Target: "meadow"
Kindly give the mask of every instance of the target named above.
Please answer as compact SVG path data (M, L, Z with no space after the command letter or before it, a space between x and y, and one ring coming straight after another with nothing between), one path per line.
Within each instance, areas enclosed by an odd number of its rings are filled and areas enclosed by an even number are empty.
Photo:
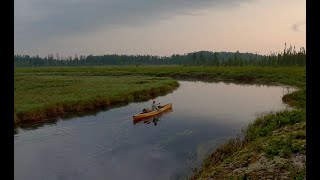
M278 83L291 85L300 87L304 87L305 85L306 72L305 67L270 67L252 66L234 67L226 66L228 67L216 66L182 66L174 65L168 66L164 65L158 66L107 66L85 67L50 67L28 68L16 68L15 73L16 75L29 73L41 75L41 74L62 75L85 75L108 76L122 76L129 75L166 77L181 78L192 78L200 80L209 80L228 81L250 83L261 83L265 84Z
M146 100L169 92L178 87L178 83L174 80L169 78L154 77L124 76L113 77L101 76L77 76L45 75L38 75L30 74L28 75L15 75L14 80L14 94L15 116L15 124L17 125L22 122L39 121L50 118L54 118L66 114L84 112L104 108L115 105L136 101Z

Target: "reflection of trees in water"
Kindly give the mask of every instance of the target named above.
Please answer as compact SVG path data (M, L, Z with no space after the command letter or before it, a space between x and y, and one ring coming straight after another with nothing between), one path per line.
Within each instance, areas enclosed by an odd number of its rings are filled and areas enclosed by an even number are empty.
M53 118L51 119L47 119L40 122L32 122L24 123L20 125L19 124L19 128L27 130L32 130L40 128L44 126L45 125L53 125L57 123L59 119L60 118ZM18 130L17 129L14 131L18 133Z
M293 92L294 91L296 91L296 88L288 86L287 86L283 88L282 87L283 93L282 95L284 96L285 94L289 94Z
M97 115L99 112L104 111L110 110L110 109L122 107L129 104L127 103L129 102L122 102L118 104L106 107L103 107L96 109L88 111L80 112L66 112L62 115L56 118L44 119L41 121L31 122L33 121L28 122L24 122L20 124L16 127L14 128L19 128L27 130L31 130L40 128L44 126L45 125L52 125L57 124L58 121L66 121L71 120L75 118L79 118L84 117L91 115ZM14 133L17 134L18 132L18 130L14 130Z

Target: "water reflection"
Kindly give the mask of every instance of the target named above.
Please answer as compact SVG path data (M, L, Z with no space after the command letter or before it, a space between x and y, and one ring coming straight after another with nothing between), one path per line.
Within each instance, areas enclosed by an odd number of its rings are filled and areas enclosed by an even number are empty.
M40 122L34 122L26 123L22 123L19 127L20 129L29 130L34 130L45 126L46 125L56 125L59 119L60 121L60 118L53 118L51 119L47 119Z
M160 121L160 118L159 117L154 117L152 120L152 121L156 127L157 123L158 122Z
M47 125L55 125L59 122L57 121L64 121L73 120L76 118L86 117L92 115L96 115L102 111L107 111L111 109L116 108L122 107L129 104L127 103L129 102L120 102L119 104L111 106L98 108L99 109L89 111L72 113L65 112L61 117L47 119L37 122L26 122L19 125L16 129L33 130L43 127ZM15 135L17 132L19 131L15 131Z

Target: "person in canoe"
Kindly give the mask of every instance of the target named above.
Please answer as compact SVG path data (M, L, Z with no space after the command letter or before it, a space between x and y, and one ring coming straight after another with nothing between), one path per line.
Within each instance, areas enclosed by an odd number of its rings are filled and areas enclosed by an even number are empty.
M155 102L154 100L152 106L151 110L147 108L144 108L141 114L150 112L158 110L163 107L159 104L161 103L158 103L158 107L155 103Z
M158 110L159 112L159 108L155 103L155 101L153 101L152 107L152 111L154 111ZM158 104L159 106L159 103ZM160 107L161 107L161 106L160 105Z

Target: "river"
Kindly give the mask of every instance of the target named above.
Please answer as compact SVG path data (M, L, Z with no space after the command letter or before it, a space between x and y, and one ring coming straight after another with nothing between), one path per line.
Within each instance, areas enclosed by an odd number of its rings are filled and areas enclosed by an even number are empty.
M174 103L172 111L165 113L157 119L151 119L147 121L133 122L132 116L146 107L151 108L152 101L134 103L89 115L64 119L60 119L56 122L16 129L17 133L14 136L14 176L16 180L58 180L73 179L82 180L93 179L97 180L108 179L129 179L133 180L154 179L177 179L185 177L194 168L200 165L202 159L229 138L234 137L260 114L272 111L276 111L288 108L281 100L283 95L295 89L285 86L243 85L228 83L210 83L195 81L179 81L180 87L172 93L155 99L158 104Z

